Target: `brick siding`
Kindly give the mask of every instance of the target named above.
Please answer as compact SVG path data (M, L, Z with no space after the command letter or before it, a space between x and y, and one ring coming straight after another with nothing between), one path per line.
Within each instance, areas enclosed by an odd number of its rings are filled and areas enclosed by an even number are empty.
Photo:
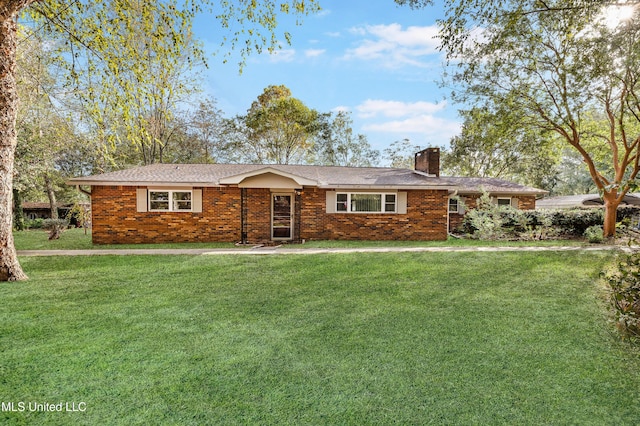
M326 189L310 188L304 191L302 195L303 203L301 210L301 239L336 240L445 240L447 236L447 211L448 195L447 191L407 191L407 214L326 213Z
M94 186L92 190L93 242L97 244L184 242L236 242L241 240L241 189L232 187L216 188L203 188L202 212L137 212L136 186ZM299 226L294 227L301 234L294 237L309 240L315 239L328 240L336 239L353 240L443 240L447 238L447 218L448 196L447 191L407 191L407 214L382 214L326 213L326 190L317 188L305 188L297 199L302 203L295 210L299 215ZM271 240L271 193L269 189L246 189L246 229L248 242L259 242Z
M226 188L222 190L215 188L203 188L203 213L183 212L137 212L136 187L124 186L93 186L92 191L92 227L93 243L98 244L189 242L209 242L213 241L228 242L240 241L240 190L236 188Z

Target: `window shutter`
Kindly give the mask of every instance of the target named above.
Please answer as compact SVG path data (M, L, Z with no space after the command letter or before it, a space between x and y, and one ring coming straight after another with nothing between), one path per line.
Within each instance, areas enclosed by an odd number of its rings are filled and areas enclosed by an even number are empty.
M511 199L511 206L516 209L519 209L519 199L515 197L514 197L512 198Z
M326 213L336 213L336 192L334 191L327 191L326 194Z
M147 212L148 210L147 193L147 189L145 188L138 188L136 189L137 201L137 211L140 212Z
M458 206L458 213L464 215L466 212L466 198L460 197L459 203Z
M407 192L398 192L397 195L397 213L400 214L406 214L407 212Z
M192 211L197 213L201 213L202 211L202 189L193 189L192 193L193 197L192 204Z

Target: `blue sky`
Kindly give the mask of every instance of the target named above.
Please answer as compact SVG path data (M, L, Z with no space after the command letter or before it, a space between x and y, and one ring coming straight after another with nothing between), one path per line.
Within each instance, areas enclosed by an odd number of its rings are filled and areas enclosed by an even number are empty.
M433 38L437 33L435 21L443 15L441 9L434 7L418 10L396 6L393 0L319 0L324 11L305 18L302 26L296 26L294 20L286 19L280 23L278 31L289 31L293 37L292 44L273 55L265 54L250 56L241 76L235 59L223 64L221 54L209 60L209 68L204 75L205 92L215 97L226 116L243 114L266 86L283 84L292 90L292 95L310 107L322 112L349 110L354 122L354 132L366 135L373 148L382 150L397 140L408 138L416 145L427 146L447 145L451 137L459 132L460 122L457 112L458 107L446 99L447 90L437 87L444 71L442 53L437 50L438 41ZM215 22L206 17L199 17L194 27L195 33L210 54L219 49L221 34Z

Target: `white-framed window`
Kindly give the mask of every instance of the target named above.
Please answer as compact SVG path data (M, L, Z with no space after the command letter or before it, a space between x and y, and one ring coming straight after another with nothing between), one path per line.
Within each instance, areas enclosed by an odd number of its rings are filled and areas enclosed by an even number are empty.
M459 213L459 200L456 198L449 198L449 205L448 209L449 213Z
M336 212L361 213L395 213L398 211L397 204L397 194L393 193L340 193L339 191L336 195Z
M148 207L149 211L192 211L193 204L192 203L192 191L188 190L148 190Z
M511 200L511 198L506 198L499 197L498 199L497 197L497 202L498 206L510 206L512 205Z

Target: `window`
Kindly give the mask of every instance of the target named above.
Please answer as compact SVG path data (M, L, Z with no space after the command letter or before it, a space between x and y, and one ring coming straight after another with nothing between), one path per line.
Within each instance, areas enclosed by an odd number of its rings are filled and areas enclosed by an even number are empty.
M171 190L157 191L149 190L149 211L192 211L192 191L173 191Z
M511 198L497 198L497 202L498 206L511 206Z
M396 194L366 193L336 193L336 212L360 212L395 213L397 212L397 198Z
M449 213L459 213L459 204L458 199L452 198L450 198L449 201Z

